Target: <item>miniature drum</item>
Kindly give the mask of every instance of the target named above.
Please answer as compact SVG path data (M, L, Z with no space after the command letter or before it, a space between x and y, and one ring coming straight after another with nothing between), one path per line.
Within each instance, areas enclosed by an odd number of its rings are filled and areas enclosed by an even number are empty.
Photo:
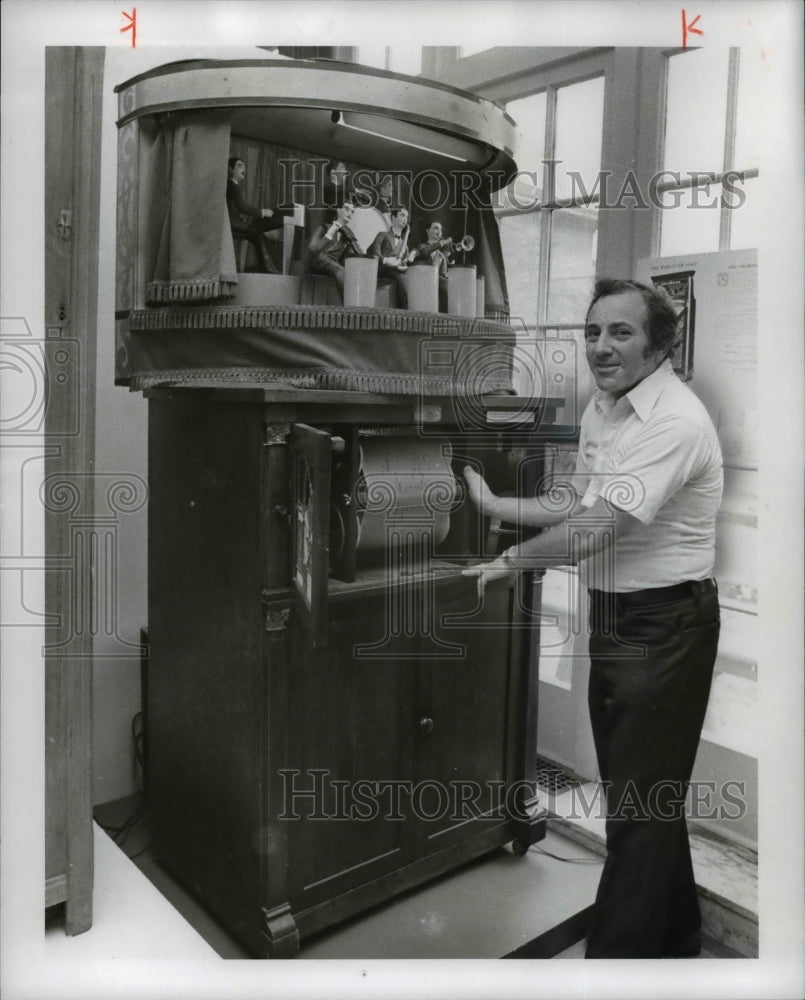
M438 312L438 265L417 264L410 267L403 275L403 282L406 289L408 302L407 307L408 311Z
M457 266L449 268L448 275L448 300L447 313L470 318L476 317L476 266L461 267Z
M356 207L349 222L349 227L353 232L362 251L366 254L378 233L388 231L389 227L387 219L377 207Z
M354 257L345 259L344 307L350 307L363 306L374 307L376 294L378 262L376 258Z

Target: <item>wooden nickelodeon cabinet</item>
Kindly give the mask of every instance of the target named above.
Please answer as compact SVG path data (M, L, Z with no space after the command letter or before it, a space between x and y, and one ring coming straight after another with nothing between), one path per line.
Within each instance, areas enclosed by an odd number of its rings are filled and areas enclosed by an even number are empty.
M483 595L462 568L496 552L503 528L480 517L466 495L461 469L473 465L499 491L534 488L558 399L517 397L511 388L516 336L506 321L505 278L489 193L512 176L512 123L497 106L450 88L349 65L270 59L249 63L190 62L162 68L121 86L118 231L118 370L120 382L147 395L149 416L149 645L146 717L149 810L154 855L258 957L295 955L303 938L512 841L518 854L546 833L535 787L540 580L535 573L489 583ZM478 275L485 278L485 309L468 315L380 305L335 305L304 291L305 272L255 276L264 297L246 306L237 300L241 273L228 270L223 186L210 196L233 148L255 165L264 151L273 177L282 158L308 164L339 156L351 170L387 171L409 153L411 177L426 170L450 180L457 161L477 177L481 196L452 225L474 235ZM195 241L211 251L166 260L163 251L182 256L181 238L166 241L164 228L182 224L175 183L209 185ZM408 190L413 228L418 210L413 184ZM306 206L314 213L316 192L308 185ZM345 114L363 131L342 128ZM283 192L261 190L263 202Z

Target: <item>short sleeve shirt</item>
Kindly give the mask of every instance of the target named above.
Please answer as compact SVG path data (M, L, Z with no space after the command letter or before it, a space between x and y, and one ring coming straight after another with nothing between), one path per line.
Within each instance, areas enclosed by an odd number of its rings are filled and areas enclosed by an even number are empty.
M693 392L677 378L668 359L659 368L618 400L599 389L582 417L575 486L588 508L600 497L637 519L636 527L617 539L613 547L585 561L586 585L601 590L624 592L707 578L712 574L715 556L715 526L723 488L722 456L715 429L705 408Z

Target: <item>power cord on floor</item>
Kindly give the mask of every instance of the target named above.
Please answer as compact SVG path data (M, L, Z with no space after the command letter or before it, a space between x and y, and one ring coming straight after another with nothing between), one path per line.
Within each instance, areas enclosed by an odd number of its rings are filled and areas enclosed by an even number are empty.
M113 841L121 848L134 828L144 817L148 804L144 789L145 781L143 712L139 711L134 715L131 725L131 731L134 747L134 757L139 770L137 782L141 800L134 811L121 826L113 826L98 822L102 829L112 836ZM146 847L132 855L126 855L132 860L151 848Z
M537 852L562 862L578 864L603 864L604 858L573 858L563 857L546 850L536 845L532 845Z

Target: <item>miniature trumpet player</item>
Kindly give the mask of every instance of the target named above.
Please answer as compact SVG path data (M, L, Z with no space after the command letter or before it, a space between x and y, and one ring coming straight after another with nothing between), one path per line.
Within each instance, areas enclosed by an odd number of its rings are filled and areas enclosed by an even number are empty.
M416 246L409 255L408 262L412 263L419 261L439 267L439 309L443 312L447 310L447 272L451 257L452 237L443 237L443 230L441 222L434 220L426 231L426 241Z

